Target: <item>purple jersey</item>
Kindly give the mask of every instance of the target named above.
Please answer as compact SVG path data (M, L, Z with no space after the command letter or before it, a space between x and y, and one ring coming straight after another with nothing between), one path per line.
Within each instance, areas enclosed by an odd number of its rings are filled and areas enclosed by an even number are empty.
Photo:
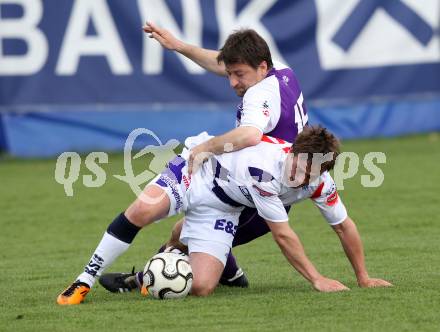
M237 117L237 126L252 126L261 130L264 134L285 140L292 143L308 121L308 117L302 93L295 75L291 69L279 63L275 63L273 68L269 71L265 79L261 81L247 90L243 98L242 103L238 106Z

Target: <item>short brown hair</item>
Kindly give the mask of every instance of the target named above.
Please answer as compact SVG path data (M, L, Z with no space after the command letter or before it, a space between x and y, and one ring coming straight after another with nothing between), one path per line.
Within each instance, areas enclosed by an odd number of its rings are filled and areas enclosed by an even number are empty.
M328 171L334 168L335 163L340 151L340 141L336 137L336 136L326 129L320 126L306 126L303 130L297 137L291 148L290 152L296 155L301 153L309 155L308 159L312 161L313 153L321 153L324 155L329 153L333 153L332 160L323 162L321 166L321 172Z
M218 56L217 57L218 63L223 62L227 65L241 63L247 64L255 69L260 65L262 61L266 61L267 65L269 69L273 67L272 57L268 46L266 42L255 30L249 29L243 29L233 32L227 39Z

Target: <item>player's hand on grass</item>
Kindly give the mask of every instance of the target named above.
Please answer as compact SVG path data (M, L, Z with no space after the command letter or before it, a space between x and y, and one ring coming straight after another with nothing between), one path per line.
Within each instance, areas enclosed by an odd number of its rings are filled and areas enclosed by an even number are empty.
M175 38L173 34L171 34L168 30L160 28L151 22L147 22L143 27L144 33L145 31L148 35L149 33L149 38L153 38L159 42L164 48L171 50L176 50L178 51L182 44L182 43L179 39Z
M331 292L346 291L350 289L340 282L336 280L331 279L324 277L322 277L317 280L313 282L313 287L317 290L321 292Z
M376 278L365 278L367 279L360 280L358 281L358 285L363 288L367 288L384 287L389 287L393 286L391 283L385 280Z

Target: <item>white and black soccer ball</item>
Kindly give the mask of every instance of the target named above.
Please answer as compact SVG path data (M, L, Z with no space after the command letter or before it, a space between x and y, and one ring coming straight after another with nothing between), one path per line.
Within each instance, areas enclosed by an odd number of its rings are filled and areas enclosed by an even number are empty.
M147 263L143 272L143 284L147 289L149 294L155 298L162 299L167 299L182 298L186 296L191 289L193 277L192 270L187 255L170 252L165 252L154 255Z

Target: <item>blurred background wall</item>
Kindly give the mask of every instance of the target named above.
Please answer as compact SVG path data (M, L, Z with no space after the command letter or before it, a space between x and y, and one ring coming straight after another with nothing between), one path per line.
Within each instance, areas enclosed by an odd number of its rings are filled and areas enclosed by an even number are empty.
M235 96L226 79L206 72L189 61L169 51L164 51L157 42L148 38L140 29L147 18L190 43L212 49L219 49L230 32L241 27L255 28L268 42L274 58L291 66L297 74L303 89L311 123L325 125L343 138L390 136L440 130L440 0L432 0L180 0L0 0L0 149L18 157L50 157L65 151L121 151L128 134L135 128L143 127L153 131L163 143L173 138L180 140L205 130L215 135L234 127L236 107L240 100Z

